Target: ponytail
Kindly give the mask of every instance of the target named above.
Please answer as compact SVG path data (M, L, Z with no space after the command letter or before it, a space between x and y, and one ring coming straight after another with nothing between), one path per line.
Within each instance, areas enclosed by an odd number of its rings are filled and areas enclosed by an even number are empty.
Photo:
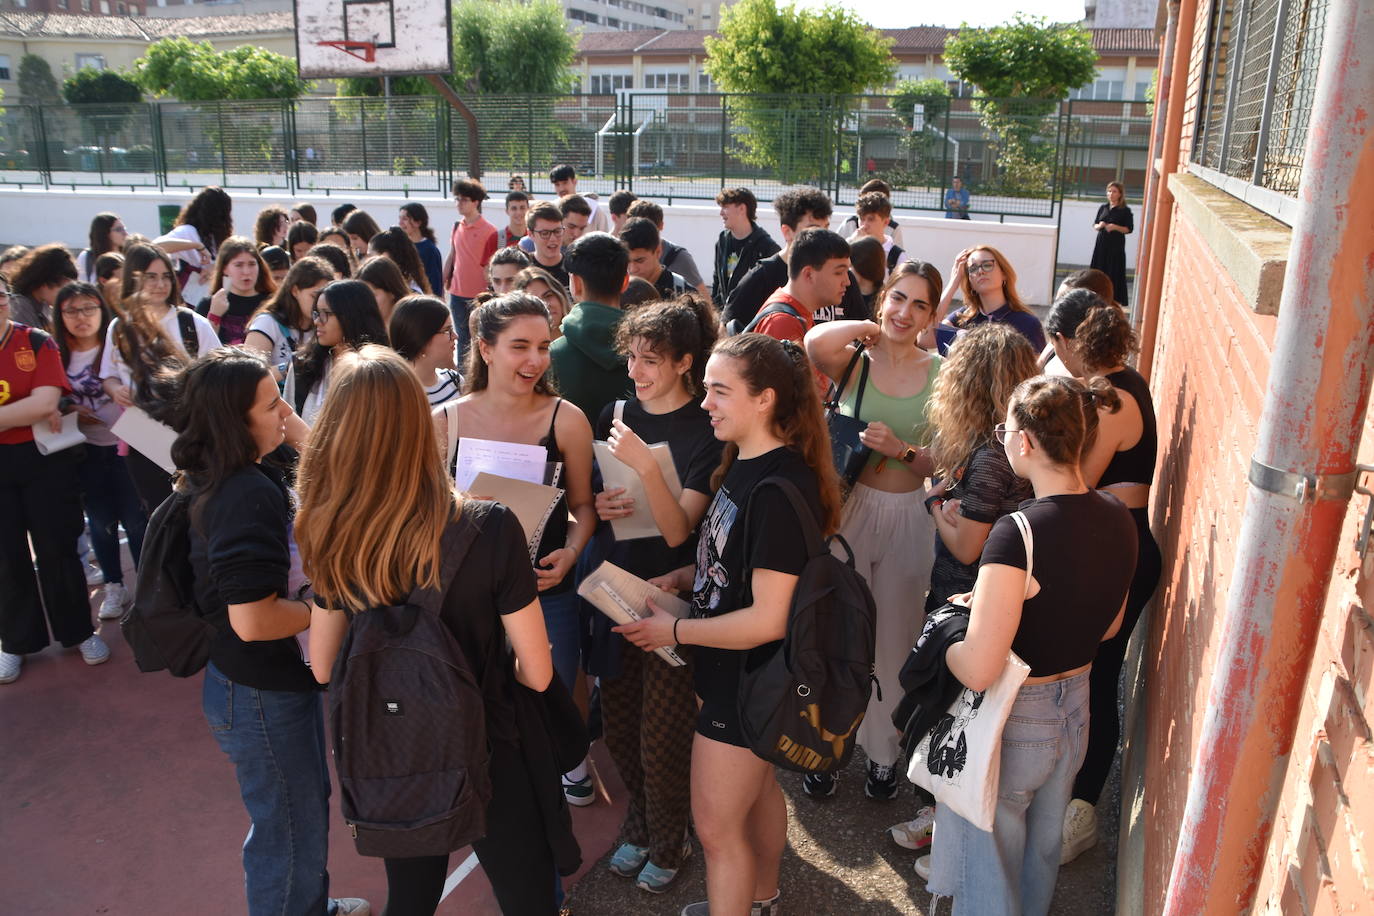
M657 355L676 361L690 355L693 360L685 378L688 394L699 395L704 393L704 374L706 361L717 339L718 323L714 309L706 299L697 294L687 293L673 301L647 303L628 312L619 325L616 334L616 347L619 352L628 353L631 342L637 339Z
M1084 453L1092 449L1099 427L1099 411L1114 413L1122 406L1119 395L1107 379L1098 376L1085 383L1074 378L1038 376L1027 380L1018 386L1012 397L1010 410L1018 428L1032 433L1050 461L1063 466L1078 466Z
M823 412L813 367L801 345L791 341L779 341L766 335L750 332L726 338L716 345L713 354L732 358L751 395L757 396L764 389L773 389L775 397L771 421L776 435L789 447L797 451L816 476L822 512L822 532L827 535L839 529L842 504L838 478L834 468L829 435L823 419ZM712 476L712 489L718 489L739 452L737 444L727 443L720 465Z
M1073 341L1078 357L1086 369L1107 369L1124 364L1138 348L1138 338L1123 310L1113 303L1105 301L1093 291L1085 288L1075 288L1056 299L1045 322L1045 331Z

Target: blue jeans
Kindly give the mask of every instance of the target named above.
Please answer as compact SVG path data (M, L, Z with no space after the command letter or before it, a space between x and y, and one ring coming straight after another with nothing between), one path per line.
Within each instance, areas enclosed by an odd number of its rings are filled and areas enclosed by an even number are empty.
M553 595L541 594L539 598L549 640L551 644L552 656L555 672L570 691L574 690L581 663L580 600L574 588Z
M86 513L90 528L92 547L107 583L122 583L122 564L119 550L118 529L121 524L127 535L132 558L137 567L147 522L147 518L123 458L117 454L117 447L87 444L78 472Z
M452 314L456 336L456 354L457 364L462 371L466 373L465 363L467 350L470 342L469 317L473 299L449 293L449 307Z
M1064 680L1022 687L1003 731L999 793L993 832L983 832L945 806L937 804L931 875L927 888L933 895L954 897L954 916L1040 916L1048 913L1058 873L1064 815L1076 775L1086 752L1089 720L1089 671Z
M203 709L212 734L233 763L251 825L242 851L249 916L326 916L335 910L329 898L327 864L329 778L326 757L321 698L319 693L259 690L231 682L211 663L207 665L203 688Z

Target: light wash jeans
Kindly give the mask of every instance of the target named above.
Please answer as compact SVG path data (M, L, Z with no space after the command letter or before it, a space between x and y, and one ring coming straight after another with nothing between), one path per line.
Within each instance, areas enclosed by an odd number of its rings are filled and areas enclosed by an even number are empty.
M954 897L953 916L1041 916L1048 913L1058 873L1064 815L1075 777L1086 753L1089 722L1089 671L1064 680L1022 687L1003 731L999 793L993 833L983 832L943 805L937 804L929 893Z
M234 765L243 801L252 822L242 851L249 916L324 916L335 913L336 903L328 897L327 849L330 784L326 760L321 693L257 690L231 681L210 662L206 668L203 690L203 709L212 734Z

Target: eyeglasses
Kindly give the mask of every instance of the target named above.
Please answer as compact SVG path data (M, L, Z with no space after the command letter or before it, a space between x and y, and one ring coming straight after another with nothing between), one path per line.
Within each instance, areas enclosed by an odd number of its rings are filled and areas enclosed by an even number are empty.
M63 308L61 312L63 316L70 317L86 317L97 314L101 311L100 307L96 305L89 305L81 307Z
M1007 428L1005 424L997 424L993 429L994 436L999 445L1005 446L1008 435L1015 433L1020 433L1023 431L1018 428Z
M110 233L127 233L126 227L122 225L111 226Z
M446 326L439 331L438 333L447 335L450 340L456 341L458 337L455 329L451 326Z
M327 309L314 309L311 313L312 320L316 323L322 323L326 322L336 314L332 311Z
M970 263L967 267L967 275L973 276L992 271L996 266L996 260L981 261L983 262Z
M563 235L564 230L561 226L555 229L547 229L533 230L532 234L537 236L542 239L546 240Z
M143 281L147 283L155 282L160 283L170 283L172 279L171 273L155 273L145 272L142 277Z

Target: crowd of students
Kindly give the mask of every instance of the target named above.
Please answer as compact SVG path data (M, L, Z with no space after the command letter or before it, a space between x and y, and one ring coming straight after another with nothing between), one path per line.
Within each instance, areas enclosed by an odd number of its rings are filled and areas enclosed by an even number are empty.
M741 670L778 650L808 548L792 502L762 481L780 476L800 490L821 531L843 537L876 602L876 688L856 737L866 759L863 795L900 811L891 839L922 854L914 868L962 914L1046 913L1059 866L1096 842L1095 808L1121 737L1115 697L1127 641L1161 574L1146 511L1158 444L1148 385L1129 365L1136 339L1110 279L1091 269L1067 278L1042 324L1018 294L1014 265L986 243L960 252L947 275L903 246L886 184L866 185L844 235L831 231L832 201L814 187L787 191L774 200L782 244L757 223L758 201L748 188L724 188L709 281L689 251L666 240L663 208L621 190L604 202L578 193L576 171L561 165L549 174L559 197L540 202L512 183L499 227L481 215L487 189L471 178L453 183L457 217L443 258L424 205L406 202L390 228L346 204L321 228L309 203L260 210L252 238L234 234L233 201L222 188L204 188L183 208L172 231L152 239L130 232L116 213L96 214L84 252L45 244L0 262L0 480L7 507L0 530L0 684L53 639L95 666L111 655L92 622L86 583L104 581L99 619L120 618L132 597L122 580L121 529L136 567L148 519L175 491L189 500L196 606L216 627L202 689L209 728L232 763L252 825L242 858L250 913L367 914L366 901L331 897L326 865L329 786L321 698L353 616L437 587L439 615L473 665L484 696L491 790L485 837L473 844L504 913L556 913L571 836L547 804L592 805L598 777L587 761L531 760L513 693L561 684L596 720L630 798L609 868L650 894L671 888L696 844L705 853L707 898L682 913L778 916L788 813L773 768L748 749L736 710ZM997 821L989 834L922 794L902 800L904 760L892 722L900 670L929 612L951 600L971 607L967 637L946 652L947 669L967 688L986 689L1013 650L1031 667L1004 733ZM512 511L453 489L460 438L539 447L561 497L532 545ZM688 600L692 613L617 625L579 598L576 585L603 560ZM391 916L435 911L447 876L447 854L384 858ZM135 408L175 430L175 476L111 432L122 412ZM638 477L657 536L617 541L613 523L643 510L624 488L604 485L594 441ZM862 465L836 469L827 415L859 420ZM43 455L34 434L74 410L85 445ZM842 793L834 773L808 773L802 789L813 800ZM1020 507L1035 533L1031 558L1010 515ZM649 650L674 646L689 664L674 668ZM450 555L463 525L476 526L471 548ZM650 447L666 444L678 489ZM84 527L97 568L83 573Z

